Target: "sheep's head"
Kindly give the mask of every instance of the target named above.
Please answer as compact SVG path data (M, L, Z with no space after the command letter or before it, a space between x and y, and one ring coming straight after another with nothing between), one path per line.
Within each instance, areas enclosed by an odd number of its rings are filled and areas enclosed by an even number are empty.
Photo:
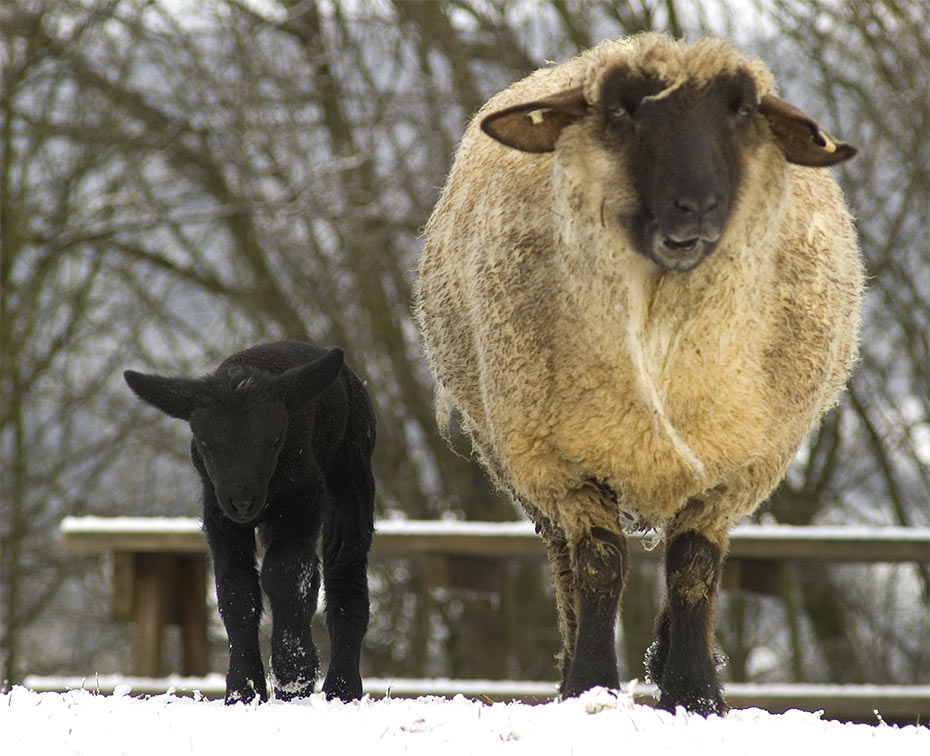
M175 378L124 371L124 379L138 397L172 417L188 421L193 435L192 450L195 465L207 475L223 512L232 521L243 524L255 521L266 507L270 484L286 444L290 417L330 386L343 366L343 352L333 348L315 361L278 374L270 374L253 368L235 367L201 379Z
M725 229L740 191L745 162L763 138L773 141L789 163L820 167L837 164L855 155L855 148L828 136L809 116L768 92L759 97L756 80L748 68L725 67L716 75L700 78L663 71L619 63L599 75L595 87L578 86L542 99L521 103L486 115L481 124L485 133L506 146L537 154L556 150L564 128L585 127L610 159L617 161L635 198L635 206L618 219L635 250L668 271L686 272L694 269L714 250Z

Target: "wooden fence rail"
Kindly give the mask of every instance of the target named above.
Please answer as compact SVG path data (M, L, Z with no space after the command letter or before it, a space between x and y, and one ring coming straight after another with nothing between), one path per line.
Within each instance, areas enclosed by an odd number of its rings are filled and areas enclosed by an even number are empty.
M182 626L183 674L201 676L207 674L207 575L209 570L207 545L198 520L191 518L102 517L67 517L61 523L62 544L66 549L110 554L113 567L113 608L115 618L135 622L133 674L157 679L161 673L161 641L166 623ZM779 590L782 568L791 563L930 563L930 528L864 528L844 526L740 526L733 530L723 580L724 587L769 592ZM544 559L544 546L529 522L383 521L377 523L371 554L373 560L420 558L428 560L431 584L476 587L473 582L508 559ZM848 691L825 707L823 697L809 692L795 706L817 709L833 708L841 719L856 711L868 720L870 698L847 695ZM930 718L930 701L923 686L883 700L895 713ZM660 557L661 549L652 550L648 536L630 536L632 559ZM787 699L771 699L766 708L784 710ZM745 705L762 705L755 702L768 700L755 691ZM875 700L881 699L872 686L866 686ZM467 681L456 681L460 689Z
M733 528L728 559L755 559L779 561L923 563L930 562L930 528L831 526L746 525ZM375 557L408 557L420 555L445 555L510 557L544 557L543 543L529 522L479 522L404 520L382 520L377 523L371 554ZM61 522L62 544L67 549L109 553L116 551L171 553L207 553L207 544L196 518L98 517L67 517ZM629 538L636 554L658 557L659 551L647 551L648 537L636 533Z

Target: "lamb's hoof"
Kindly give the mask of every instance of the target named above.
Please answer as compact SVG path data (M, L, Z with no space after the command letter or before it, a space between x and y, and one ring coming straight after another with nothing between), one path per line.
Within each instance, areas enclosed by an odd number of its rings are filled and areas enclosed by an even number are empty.
M362 682L361 678L358 674L348 675L329 673L326 678L323 685L323 691L328 699L336 698L345 702L361 699L362 695Z
M314 693L314 685L312 681L310 684L295 683L280 685L275 685L274 692L276 700L285 701L289 701L302 698L306 698L310 696Z
M263 677L256 681L249 679L239 683L231 683L227 680L226 692L224 702L227 705L232 705L238 703L250 703L257 699L263 703L268 700L268 696L266 683Z

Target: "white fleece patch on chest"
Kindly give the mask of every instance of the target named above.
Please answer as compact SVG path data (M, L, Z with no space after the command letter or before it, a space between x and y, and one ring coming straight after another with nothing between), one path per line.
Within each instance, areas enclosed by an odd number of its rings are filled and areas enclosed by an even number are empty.
M662 380L662 375L676 347L677 332L673 325L668 323L650 323L651 303L644 294L645 286L630 286L630 311L627 323L628 329L627 338L628 346L640 395L652 411L655 424L668 438L679 455L697 475L702 476L706 470L704 464L694 451L681 436L668 417L665 401L665 390Z

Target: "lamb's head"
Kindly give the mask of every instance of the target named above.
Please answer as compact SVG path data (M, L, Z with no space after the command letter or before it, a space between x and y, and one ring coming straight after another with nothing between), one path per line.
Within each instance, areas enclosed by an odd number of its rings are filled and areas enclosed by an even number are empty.
M201 379L157 376L130 371L123 372L126 382L138 397L172 417L188 421L193 435L192 453L195 465L209 478L222 511L232 521L243 524L253 522L263 511L267 503L269 486L288 438L289 420L331 385L343 366L343 352L333 348L315 361L278 374L270 374L256 368L241 366L230 367Z
M774 143L788 162L809 166L831 166L854 156L856 148L831 138L809 116L772 94L772 76L760 61L749 59L721 40L704 40L691 46L659 35L643 35L630 41L607 43L591 52L587 72L576 86L490 113L481 121L484 132L508 147L535 153L568 150L598 151L609 162L625 197L615 219L634 249L665 270L685 273L697 267L717 246L743 187L746 162L765 143ZM564 132L584 138L561 140Z

